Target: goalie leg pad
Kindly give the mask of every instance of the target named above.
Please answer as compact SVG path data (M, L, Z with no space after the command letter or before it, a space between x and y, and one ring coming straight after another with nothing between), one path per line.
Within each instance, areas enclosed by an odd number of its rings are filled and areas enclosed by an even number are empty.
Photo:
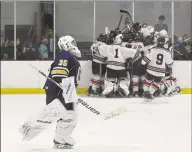
M103 92L101 93L104 95L106 95L114 91L115 89L116 91L116 78L108 78L105 82L105 88Z
M77 112L73 110L74 111L67 111L65 115L59 120L58 120L55 132L54 142L55 141L60 144L67 145L65 144L70 145L72 146L75 145L75 142L73 138L71 137L72 133L74 130L76 126L77 122Z
M125 96L128 96L129 94L129 88L127 84L127 79L125 78L120 78L119 83L119 88L121 89L118 89L124 91L121 93ZM120 92L121 92L121 91L120 90Z
M23 140L31 140L35 137L40 133L48 128L53 122L58 120L63 117L64 114L65 116L66 111L65 107L63 105L60 101L61 100L56 99L54 100L44 108L42 112L41 112L36 116L31 118L22 125L19 130L23 136Z

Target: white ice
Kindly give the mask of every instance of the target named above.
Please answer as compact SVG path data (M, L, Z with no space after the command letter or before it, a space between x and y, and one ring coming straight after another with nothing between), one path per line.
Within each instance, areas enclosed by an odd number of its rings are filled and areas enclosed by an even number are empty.
M53 140L55 125L54 125L49 129L42 133L30 142L22 142L20 133L18 131L19 126L30 116L35 114L43 108L45 104L45 95L2 95L1 100L1 152L60 152L64 151L68 152L191 152L191 95L179 95L168 98L158 98L151 102L146 103L141 99L113 99L97 98L83 97L84 100L104 113L122 106L127 108L128 112L106 121L99 117L94 115L88 110L80 105L79 106L79 122L73 134L73 138L78 142L72 150L58 150L52 149L53 145L52 139Z

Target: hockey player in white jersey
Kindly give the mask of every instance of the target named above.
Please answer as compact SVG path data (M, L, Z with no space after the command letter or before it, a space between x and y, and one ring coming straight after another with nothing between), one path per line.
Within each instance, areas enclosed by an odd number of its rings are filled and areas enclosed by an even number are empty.
M38 134L42 132L49 127L56 121L56 127L54 139L54 148L59 149L72 148L75 144L75 140L71 137L72 133L76 126L77 122L77 99L76 88L80 80L80 70L81 72L80 64L75 57L80 57L81 53L76 44L75 40L70 36L63 36L58 40L58 45L61 51L57 54L55 60L51 65L50 72L48 77L55 81L58 84L60 84L60 87L48 79L47 80L44 87L46 94L46 107L37 115L32 117L28 120L21 126L20 131L23 136L23 140L31 140L35 138Z
M135 97L142 96L143 92L143 83L145 80L145 76L146 70L145 66L141 66L141 61L144 55L144 46L142 40L143 42L143 37L142 33L135 33L134 41L131 44L132 48L136 49L139 53L139 57L133 62L132 63L131 79L132 81L131 86L132 84L132 91L130 95L130 97L134 96Z
M165 38L163 37L159 37L157 41L157 46L155 47L150 50L150 53L147 54L142 61L143 66L144 65L147 64L146 83L145 81L144 90L144 97L147 99L153 99L153 95L156 90L159 89L159 85L162 79L165 75L166 65L169 67L171 67L173 63L173 60L171 54L168 50L164 48L165 42Z
M147 36L151 36L154 31L154 27L151 26L146 24L147 23L143 23L141 30L141 32L143 35L145 39Z
M126 67L126 60L131 58L133 61L137 58L139 54L138 54L137 50L130 48L123 47L121 46L123 37L122 34L118 34L120 35L117 35L114 41L114 45L109 46L109 48L107 52L107 71L106 75L107 79L105 82L105 90L103 91L103 95L105 95L107 97L113 97L113 95L117 92L122 96L128 96L129 92L129 83Z
M166 74L162 81L161 88L162 91L163 89L164 88L165 88L164 90L167 90L165 91L163 91L162 94L168 96L179 93L181 93L180 87L177 84L177 79L173 76L172 72L172 68L167 66L166 70ZM170 42L170 39L166 30L162 30L159 32L159 36L162 37L166 38L165 39L165 41L164 48L166 48L172 55L173 51L173 47Z
M106 71L106 59L107 61L106 55L106 51L104 46L107 45L107 39L108 39L106 34L100 34L98 38L97 37L97 42L91 46L92 56L93 57L92 64L92 77L90 82L88 91L88 95L100 95L102 92L104 84L104 78Z

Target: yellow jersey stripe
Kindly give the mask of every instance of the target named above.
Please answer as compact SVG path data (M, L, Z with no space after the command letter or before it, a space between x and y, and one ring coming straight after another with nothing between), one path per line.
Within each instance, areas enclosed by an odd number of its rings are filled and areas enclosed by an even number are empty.
M67 73L69 72L64 69L61 70L60 68L60 70L56 69L51 71L51 75L63 75L68 76L69 73Z

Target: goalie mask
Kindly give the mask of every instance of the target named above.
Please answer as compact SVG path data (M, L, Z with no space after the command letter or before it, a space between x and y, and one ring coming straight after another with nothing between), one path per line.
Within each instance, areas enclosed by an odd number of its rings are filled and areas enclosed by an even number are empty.
M77 57L81 57L81 52L78 48L76 42L74 38L68 35L67 36L63 36L59 38L58 44L58 48L59 46L60 50L67 51L71 52L71 54Z

